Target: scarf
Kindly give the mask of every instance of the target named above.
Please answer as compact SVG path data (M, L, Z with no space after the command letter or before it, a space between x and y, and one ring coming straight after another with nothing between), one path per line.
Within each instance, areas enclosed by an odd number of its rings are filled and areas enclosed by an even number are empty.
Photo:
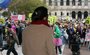
M41 24L45 25L49 27L48 21L42 20L38 20L40 21L32 21L31 24L41 25Z

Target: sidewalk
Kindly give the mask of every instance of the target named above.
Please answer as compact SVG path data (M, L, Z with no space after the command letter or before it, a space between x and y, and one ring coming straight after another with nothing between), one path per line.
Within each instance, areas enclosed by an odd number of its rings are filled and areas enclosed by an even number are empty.
M15 46L17 47L15 47L18 53L18 55L23 55L22 52L22 47L21 46L19 47ZM0 51L0 55L6 55L7 51L8 50L5 50L1 52ZM62 48L62 53L63 53L65 45L63 45ZM60 55L64 55L62 54L57 54ZM11 55L13 55L12 52Z
M22 52L22 47L21 46L17 47L18 46L15 47L17 52L18 52L18 55L23 55ZM2 50L4 51L0 52L0 55L6 55L7 51L8 50ZM13 53L9 54L12 55L13 55Z

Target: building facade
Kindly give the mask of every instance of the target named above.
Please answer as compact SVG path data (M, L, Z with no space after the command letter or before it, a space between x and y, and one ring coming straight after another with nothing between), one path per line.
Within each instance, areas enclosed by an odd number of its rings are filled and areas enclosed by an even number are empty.
M57 17L62 19L63 18L67 17L68 16L74 19L78 18L79 19L84 19L88 16L90 15L90 5L89 7L90 3L90 0L44 0L44 4L45 2L47 6L49 11L49 15L53 15L57 16Z

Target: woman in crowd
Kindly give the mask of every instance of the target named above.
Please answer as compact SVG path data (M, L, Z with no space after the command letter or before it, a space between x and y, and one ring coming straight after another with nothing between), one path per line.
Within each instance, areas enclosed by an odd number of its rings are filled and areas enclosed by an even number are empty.
M59 27L60 25L57 21L56 24L54 26L54 39L53 40L55 45L56 53L57 55L58 53L57 49L59 49L60 55L62 53L61 49L62 41L60 37L61 37L61 32Z
M16 31L15 33L14 28L13 30L11 24L8 24L7 29L7 38L8 48L7 55L10 55L11 51L14 55L18 55L18 54L15 49L14 45L16 44L14 43L18 43L18 38L17 40Z

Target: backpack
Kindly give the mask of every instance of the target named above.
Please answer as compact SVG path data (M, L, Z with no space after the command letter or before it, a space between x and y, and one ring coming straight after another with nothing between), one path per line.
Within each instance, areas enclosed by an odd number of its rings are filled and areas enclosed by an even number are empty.
M13 44L14 46L15 40L11 31L8 31L7 34L7 43L9 46L10 48Z

